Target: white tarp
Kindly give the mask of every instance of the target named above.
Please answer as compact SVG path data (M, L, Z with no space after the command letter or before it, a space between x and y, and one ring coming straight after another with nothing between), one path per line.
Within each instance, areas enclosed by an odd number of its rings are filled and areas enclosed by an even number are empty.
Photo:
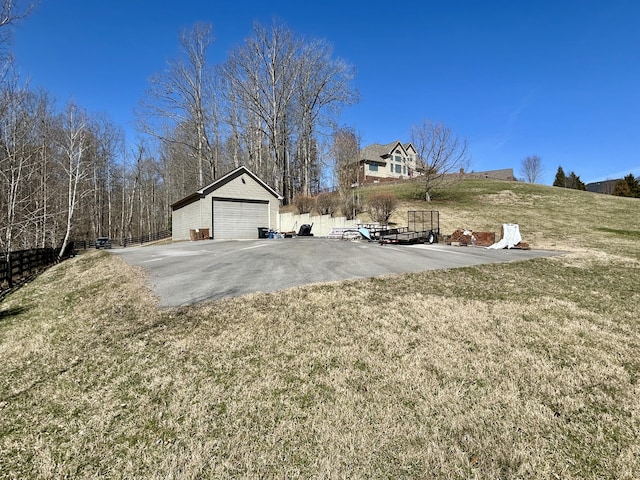
M498 242L486 248L495 249L502 249L507 248L509 249L520 243L522 240L520 233L518 224L503 224L503 238Z

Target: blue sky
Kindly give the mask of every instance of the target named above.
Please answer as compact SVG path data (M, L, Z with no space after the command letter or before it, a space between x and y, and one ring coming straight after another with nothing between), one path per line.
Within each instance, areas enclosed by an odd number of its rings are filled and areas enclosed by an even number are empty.
M338 1L309 2L277 0L268 1L42 0L32 15L20 24L14 35L13 50L22 76L29 79L31 87L45 89L62 105L71 99L93 113L106 113L129 133L127 140L133 145L133 111L142 97L151 75L161 70L178 52L178 33L198 21L211 22L216 40L211 50L211 63L221 63L229 50L251 35L253 21L268 25L275 16L295 32L308 38L324 38L334 46L334 54L354 65L358 72L355 85L360 92L360 103L345 110L339 123L354 127L361 135L363 144L408 141L410 127L426 118L441 121L469 141L473 171L512 167L518 176L522 159L530 154L541 156L544 169L542 183L551 184L558 166L588 182L640 174L640 4L637 0L475 1L470 0Z

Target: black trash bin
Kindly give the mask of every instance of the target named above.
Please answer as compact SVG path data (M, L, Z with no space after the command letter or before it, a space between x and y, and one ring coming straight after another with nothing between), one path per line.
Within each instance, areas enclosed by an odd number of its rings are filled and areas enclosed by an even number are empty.
M269 229L265 227L258 227L258 238L262 239L263 238L268 238Z
M311 234L312 225L307 224L303 224L300 228L298 234L298 236L313 236L312 232Z

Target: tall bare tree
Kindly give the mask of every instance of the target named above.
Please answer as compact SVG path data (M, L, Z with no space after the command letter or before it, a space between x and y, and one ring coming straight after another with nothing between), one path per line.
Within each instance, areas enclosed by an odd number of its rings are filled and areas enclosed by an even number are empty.
M340 197L340 204L343 214L349 218L354 218L357 213L360 209L359 201L355 189L357 185L358 173L358 166L357 162L360 151L360 137L353 128L345 127L340 127L335 130L332 136L332 143L330 148L334 163L333 167L334 175L334 180L337 184L338 190Z
M122 150L122 144L124 140L124 135L121 129L112 123L110 119L104 116L96 116L92 121L90 126L92 134L92 161L90 167L91 171L92 201L90 205L90 215L91 229L93 236L112 236L114 232L113 194L113 182L115 175L117 157Z
M254 35L245 40L245 44L231 52L222 69L230 94L242 102L242 110L248 113L249 121L247 126L263 133L268 142L270 164L268 180L272 182L275 189L281 192L285 198L291 199L289 161L289 143L293 119L288 117L292 110L292 104L296 91L300 65L298 58L301 42L288 28L274 21L271 28L266 28L259 24L254 24ZM252 125L256 119L260 123Z
M441 122L436 122L426 119L421 124L415 125L410 130L411 141L417 152L417 160L423 175L425 186L425 201L430 202L433 189L439 185L449 174L456 173L468 167L470 160L467 141L461 138Z
M30 97L29 92L18 86L16 77L12 74L10 79L5 79L0 98L0 182L2 189L0 196L0 207L4 217L0 223L1 234L0 239L4 252L8 255L14 248L14 243L21 233L29 227L27 219L29 208L28 204L31 200L30 179L33 174L36 154L34 132L34 118L28 102Z
M34 206L34 231L32 247L44 248L48 243L53 244L53 234L49 227L52 214L50 207L53 190L51 186L51 156L55 149L53 145L54 116L53 111L53 102L45 92L40 92L37 97L34 115L34 125L37 129L36 137L37 151L36 169L37 173L37 179L34 183L35 192L33 196Z
M220 70L224 80L228 117L236 146L242 143L246 149L250 168L254 169L284 195L286 201L290 201L295 193L309 194L312 184L318 184L320 175L320 135L329 136L341 108L357 101L357 92L350 86L354 76L353 68L347 62L332 58L332 48L327 42L320 40L307 42L275 19L269 28L255 23L253 34L245 43L231 52Z
M311 193L310 189L312 172L318 168L318 161L313 152L317 149L314 137L322 127L329 128L335 126L335 120L344 106L356 103L358 96L357 92L351 87L351 83L355 76L354 68L345 61L332 58L332 46L323 40L318 40L303 45L300 57L299 78L297 82L297 91L296 103L298 134L298 150L300 158L299 172L300 178L299 184L301 193L307 195Z
M90 137L87 114L76 105L71 103L67 108L61 119L62 132L59 142L60 154L59 162L64 172L67 184L66 193L67 197L66 208L66 225L61 247L59 253L59 257L63 256L69 242L74 224L74 217L78 203L85 192L80 190L83 180L88 176L88 168L86 154L90 144Z
M543 170L542 165L542 161L540 157L536 155L528 156L521 160L521 174L524 180L529 183L537 183L541 176Z
M197 181L200 187L218 175L217 157L214 153L211 138L218 121L213 118L216 111L213 72L207 61L207 52L213 41L211 24L195 24L191 30L185 31L179 36L181 57L170 62L165 71L152 77L150 89L142 103L142 110L139 115L143 131L165 142L184 145L197 165Z

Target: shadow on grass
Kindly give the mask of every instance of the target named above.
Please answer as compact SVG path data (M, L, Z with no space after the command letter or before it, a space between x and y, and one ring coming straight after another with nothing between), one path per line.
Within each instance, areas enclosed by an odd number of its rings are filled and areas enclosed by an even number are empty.
M0 310L0 322L9 318L23 313L27 311L26 307L21 306L17 306L19 307L15 307L7 309Z

